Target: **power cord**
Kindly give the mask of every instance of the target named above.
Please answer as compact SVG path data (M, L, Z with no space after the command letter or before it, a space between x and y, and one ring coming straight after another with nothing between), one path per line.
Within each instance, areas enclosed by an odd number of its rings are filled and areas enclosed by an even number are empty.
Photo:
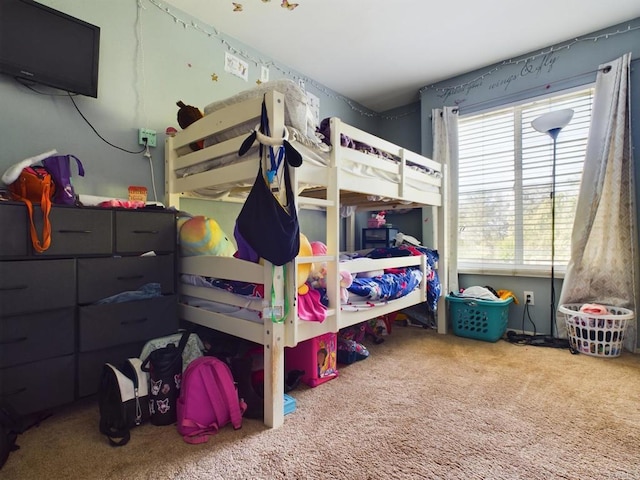
M525 333L525 315L531 324L532 324L533 328L533 336L536 336L537 332L537 328L530 314L529 307L530 303L526 302L523 311L522 320L522 324L521 328L523 336Z
M568 340L564 339L555 338L551 335L537 334L537 328L535 323L531 317L529 309L529 303L525 303L522 318L521 334L516 333L516 331L508 331L506 335L506 340L515 345L527 346L525 345L558 348L569 348L572 354L576 353L569 344ZM525 318L529 320L533 327L533 334L531 335L525 333Z
M40 95L53 96L68 96L77 111L82 118L89 126L99 138L109 145L127 153L134 154L139 154L145 152L145 147L141 150L137 151L131 151L115 145L107 140L102 136L100 134L82 113L76 103L73 97L77 95L67 91L63 94L47 93L38 90L32 87L34 86L26 82L22 79L18 77L14 77L16 81L22 85L26 88Z
M144 140L145 142L145 147L144 151L143 156L148 159L151 173L151 181L153 190L154 200L156 202L158 202L155 182L154 171L153 165L152 158L146 137Z
M147 144L142 150L136 151L131 151L124 148L118 146L112 143L107 140L100 134L83 114L77 105L70 92L67 92L69 97L75 108L79 114L99 138L109 145L124 152L132 154L138 154L142 153L149 150Z

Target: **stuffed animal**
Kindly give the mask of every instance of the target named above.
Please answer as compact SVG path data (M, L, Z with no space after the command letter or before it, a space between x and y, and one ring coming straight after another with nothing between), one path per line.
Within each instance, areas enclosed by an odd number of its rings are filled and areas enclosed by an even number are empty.
M214 219L203 216L196 216L192 217L182 217L178 219L178 226L180 251L183 256L207 255L226 256L233 256L235 252L235 248L229 238Z
M318 265L312 264L315 267L310 271L308 280L312 287L317 288L326 288L326 264L324 262ZM353 277L351 273L345 270L341 270L339 273L340 277L340 295L341 303L347 303L349 296L348 287L350 287L353 281ZM311 244L311 248L314 256L326 255L327 251L327 247L324 243L317 241L313 241Z
M298 294L303 295L307 293L309 288L306 283L310 274L314 267L312 263L308 263L304 264L299 264L298 267L297 282ZM304 234L300 233L300 246L298 256L313 256L312 246L308 239Z
M203 113L196 107L184 104L181 100L176 103L179 108L177 115L177 120L179 125L182 129L186 129L190 125L203 117ZM190 144L190 148L194 151L201 150L204 146L204 139Z

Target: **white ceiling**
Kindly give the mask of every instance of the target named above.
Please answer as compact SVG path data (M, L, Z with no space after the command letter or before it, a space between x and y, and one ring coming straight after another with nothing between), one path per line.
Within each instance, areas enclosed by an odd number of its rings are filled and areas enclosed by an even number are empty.
M524 2L520 0L294 0L299 5L294 9L281 8L282 0L237 0L243 11L234 11L234 4L229 0L167 0L170 4L222 32L252 47L284 68L289 68L377 112L418 101L419 88L448 78L578 37L640 16L640 0L541 0Z

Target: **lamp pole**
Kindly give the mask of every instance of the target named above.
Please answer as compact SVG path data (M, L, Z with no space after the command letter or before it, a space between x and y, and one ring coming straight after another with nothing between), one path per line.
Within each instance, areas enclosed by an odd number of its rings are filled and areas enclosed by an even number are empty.
M557 137L561 130L571 121L574 111L570 108L546 113L538 117L531 122L532 127L539 132L548 134L552 138L553 142L552 174L551 197L551 277L550 294L551 298L550 303L550 334L553 338L555 319L555 249L555 227L556 205L556 174L557 152Z

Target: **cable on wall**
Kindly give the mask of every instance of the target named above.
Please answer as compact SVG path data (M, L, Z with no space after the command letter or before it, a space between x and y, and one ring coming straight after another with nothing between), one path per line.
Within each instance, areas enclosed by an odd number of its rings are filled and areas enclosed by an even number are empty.
M75 108L84 121L86 122L93 131L102 141L111 146L127 153L134 154L139 154L144 152L146 150L144 149L137 151L131 151L116 145L105 139L96 129L84 115L79 108L76 103L71 93L67 92L68 95Z

